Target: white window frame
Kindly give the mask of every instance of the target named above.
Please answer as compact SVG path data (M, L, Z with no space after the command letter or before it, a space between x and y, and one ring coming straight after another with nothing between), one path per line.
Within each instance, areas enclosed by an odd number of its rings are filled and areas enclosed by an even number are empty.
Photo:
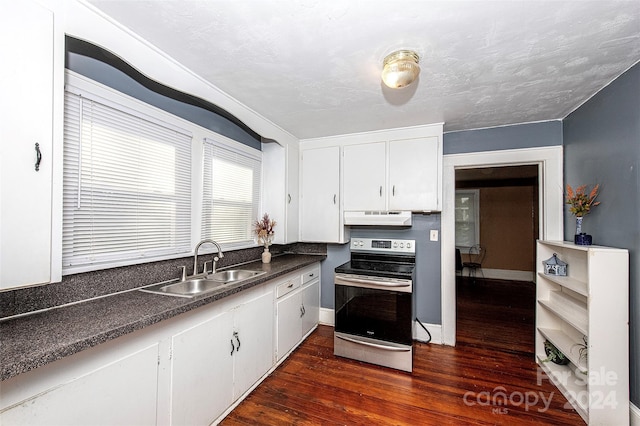
M224 250L234 250L244 248L255 247L257 244L252 231L253 224L258 218L261 202L262 186L262 152L224 137L218 136L205 138L203 142L202 169L202 210L201 221L199 225L201 239L212 239L219 243ZM213 164L205 164L213 159L214 152L220 154L218 158L239 166L251 171L251 182L244 182L244 186L250 185L251 198L248 216L236 218L241 228L234 230L229 229L221 234L213 224L208 221L207 216L216 206L214 191L216 185L215 176L212 169ZM247 206L247 201L241 201L237 200L223 200L220 204L224 206L224 214L231 214L235 207ZM233 240L227 240L234 234L242 233L245 232L244 238Z
M193 255L193 248L201 239L202 192L203 188L203 145L205 139L210 139L236 150L256 156L259 160L262 168L262 155L261 151L243 144L136 99L95 81L69 70L65 70L65 88L72 88L77 93L82 93L105 102L115 103L128 112L141 115L150 120L154 120L165 125L189 131L192 135L191 150L191 206L190 219L191 227L189 252L163 255L151 258L135 258L74 268L64 268L62 275L91 271L178 258ZM249 248L258 246L254 239L241 243L221 245L225 250ZM204 253L213 252L213 247L205 244L199 252ZM258 197L262 197L261 182ZM261 206L260 198L256 205Z
M468 250L475 245L480 243L480 220L479 189L457 189L455 193L455 246L462 251ZM459 220L462 207L458 206L459 197L466 196L472 200L473 208L473 212L469 220L463 221ZM461 244L461 236L460 225L463 224L473 224L474 229L473 233L467 233L465 240L469 241L471 244Z

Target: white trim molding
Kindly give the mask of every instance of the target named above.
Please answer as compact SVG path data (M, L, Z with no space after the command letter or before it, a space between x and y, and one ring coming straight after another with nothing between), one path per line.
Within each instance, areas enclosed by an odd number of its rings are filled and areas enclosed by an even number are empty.
M518 165L537 165L539 170L540 230L540 239L563 240L563 146L546 147L445 155L443 162L443 200L441 222L442 231L441 264L442 340L445 345L455 345L456 331L455 247L455 169L494 167Z
M438 344L442 345L442 329L441 325L437 324L427 324L416 321L415 320L413 330L413 339L420 342ZM422 326L426 327L429 333L427 333L422 327Z
M479 277L493 279L504 280L517 281L534 282L534 272L530 271L509 270L481 268L476 271L476 276ZM469 272L464 270L462 272L462 276L467 277L469 276Z
M334 327L335 325L335 318L334 309L324 308L320 307L319 318L319 323L323 325L326 325Z

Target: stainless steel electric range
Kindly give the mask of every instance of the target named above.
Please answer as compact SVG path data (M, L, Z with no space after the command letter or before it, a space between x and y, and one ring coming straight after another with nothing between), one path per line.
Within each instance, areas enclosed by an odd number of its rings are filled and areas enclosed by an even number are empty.
M334 350L335 355L359 360L410 372L412 371L413 293L413 285L415 278L415 240L381 239L358 238L352 240L350 245L351 260L335 269L335 317Z

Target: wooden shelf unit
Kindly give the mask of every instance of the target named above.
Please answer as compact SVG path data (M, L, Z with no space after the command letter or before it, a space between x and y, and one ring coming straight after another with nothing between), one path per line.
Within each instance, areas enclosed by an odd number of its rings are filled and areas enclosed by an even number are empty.
M537 241L537 247L536 362L582 417L587 424L629 424L629 360L628 295L629 277L628 250L599 246L581 246L562 241ZM568 264L566 278L544 274L543 262L555 254ZM544 347L545 340L551 341L571 362L564 366L544 361L547 357ZM588 357L582 356L579 351L585 337L588 347Z

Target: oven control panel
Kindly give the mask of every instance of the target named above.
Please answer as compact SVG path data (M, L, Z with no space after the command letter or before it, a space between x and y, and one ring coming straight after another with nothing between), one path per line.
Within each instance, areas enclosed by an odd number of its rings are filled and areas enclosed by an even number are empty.
M383 239L361 238L352 238L351 240L350 247L351 251L385 252L388 253L415 253L415 240L395 239Z

